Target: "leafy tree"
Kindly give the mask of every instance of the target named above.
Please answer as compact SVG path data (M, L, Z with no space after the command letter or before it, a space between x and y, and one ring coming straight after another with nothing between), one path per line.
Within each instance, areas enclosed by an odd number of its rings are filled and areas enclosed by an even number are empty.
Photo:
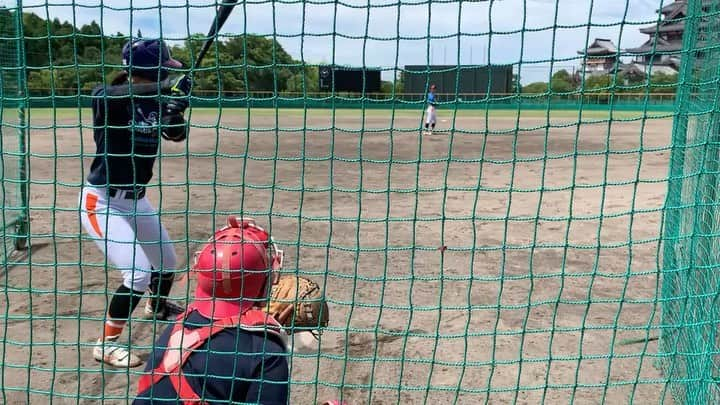
M588 102L607 103L609 100L613 82L612 76L606 74L604 75L591 75L586 77L583 87L588 97Z
M319 71L317 66L309 66L304 69L306 87L308 92L315 93L319 91Z
M591 75L586 77L584 85L584 89L587 91L601 91L609 92L612 84L612 76L605 74L607 75Z
M551 79L550 86L551 90L556 93L566 93L575 90L575 86L572 77L570 73L563 69L557 72L553 75Z
M103 35L101 28L95 21L78 28L67 22L62 22L58 19L47 21L32 13L24 13L23 18L27 70L30 87L35 91L50 94L51 89L64 89L77 95L78 89L87 90L104 80L110 81L122 68L121 50L127 39L123 34ZM276 40L256 35L241 35L226 40L216 41L195 76L195 89L201 93L217 96L220 91L225 96L244 96L247 92L268 91L276 92L293 91L318 91L318 68L308 66L292 58ZM173 57L184 62L186 67L191 65L204 41L204 35L194 34L182 45L172 46Z
M634 92L638 92L638 89L643 86L647 85L647 77L644 73L634 72L622 72L618 74L617 82L623 84L627 91Z
M45 68L49 66L48 43L46 38L48 34L45 21L36 15L31 13L25 13L23 16L24 47L26 56L26 63L29 68Z
M6 8L0 5L0 33L5 34L14 32L14 16L12 12Z
M52 82L50 72L49 70L34 70L29 72L27 81L29 90L35 94L38 92L42 92L49 91L52 86Z
M78 47L82 49L89 47L93 47L97 49L102 49L102 35L100 27L94 20L88 25L83 25L78 32L79 35L76 36L76 40Z
M294 68L297 72L288 79L286 91L296 93L303 93L303 91L310 93L318 92L319 82L319 77L318 68L315 66L305 66L304 69L300 68Z
M548 91L548 83L544 82L534 82L532 83L527 85L522 88L522 92L525 93L531 93L533 94L544 93Z
M654 73L650 79L651 86L650 91L654 93L675 93L677 88L678 79L678 75L676 74L669 75L661 72L656 72L658 73Z

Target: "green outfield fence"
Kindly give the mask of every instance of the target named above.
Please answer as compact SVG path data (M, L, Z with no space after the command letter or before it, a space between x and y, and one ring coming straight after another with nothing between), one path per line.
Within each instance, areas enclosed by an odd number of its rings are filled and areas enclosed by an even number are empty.
M716 0L663 1L491 0L487 1L359 0L329 1L259 0L239 2L195 78L189 115L189 140L178 144L162 141L147 195L166 225L179 260L176 272L185 273L194 253L230 214L252 216L269 229L286 255L283 273L310 277L320 284L330 307L330 323L316 344L288 352L290 404L315 404L335 398L354 404L423 403L651 403L714 404L720 402L720 213L717 190L720 185L720 2ZM3 241L0 310L0 404L126 403L134 398L141 369L115 368L93 361L92 350L121 277L81 227L78 200L95 150L89 90L120 72L120 48L127 38L161 36L173 46L173 56L191 65L219 5L215 0L146 2L0 1L0 168ZM462 94L443 88L435 131L424 134L425 95L400 93L404 65L476 65L480 54L483 62L514 66L514 91L506 94ZM324 64L382 67L384 94L319 93L316 67ZM167 322L143 320L136 313L123 331L123 342L146 358ZM172 298L188 304L194 283L175 285ZM607 74L583 73L600 60ZM135 250L158 241L133 241ZM587 116L588 109L608 112Z
M549 93L457 94L438 93L440 111L498 109L509 110L542 110L546 109L561 110L577 110L581 108L590 110L661 111L675 111L675 93L609 93L606 89L600 92L592 90L584 94L575 94L561 95ZM403 110L422 109L424 95L403 93L387 94L366 94L352 93L336 94L326 93L276 92L261 91L248 93L200 91L194 95L193 106L211 108L292 108L325 109L329 108L356 109L390 109ZM88 109L93 101L89 91L81 91L79 95L77 89L29 89L28 103L31 107L38 108L58 107L63 108L82 106Z

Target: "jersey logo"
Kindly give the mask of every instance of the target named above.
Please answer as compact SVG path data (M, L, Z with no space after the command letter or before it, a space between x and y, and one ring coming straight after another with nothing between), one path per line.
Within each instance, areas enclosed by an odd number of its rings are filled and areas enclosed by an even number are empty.
M158 116L157 112L152 112L145 114L140 106L136 107L134 116L132 120L128 123L133 129L136 133L157 136L158 122Z

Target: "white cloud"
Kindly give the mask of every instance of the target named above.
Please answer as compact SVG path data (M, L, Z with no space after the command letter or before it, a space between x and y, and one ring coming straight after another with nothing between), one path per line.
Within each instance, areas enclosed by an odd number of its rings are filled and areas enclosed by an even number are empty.
M637 29L652 24L657 18L656 10L663 5L661 0L497 0L492 2L400 0L344 0L340 2L317 0L313 2L249 0L238 4L221 32L226 35L237 35L245 32L276 37L291 55L308 63L334 62L339 64L375 66L391 69L409 64L481 64L487 62L521 64L523 82L547 79L551 58L555 70L562 68L571 69L581 63L577 51L597 37L609 38L622 48L639 45L647 39ZM168 39L183 39L191 33L206 33L215 15L215 0L163 0L161 7L159 1L137 0L104 0L102 8L97 0L24 0L24 9L42 16L71 21L79 26L96 20L107 34L134 34L140 28L144 36L162 36ZM16 2L0 0L0 4Z

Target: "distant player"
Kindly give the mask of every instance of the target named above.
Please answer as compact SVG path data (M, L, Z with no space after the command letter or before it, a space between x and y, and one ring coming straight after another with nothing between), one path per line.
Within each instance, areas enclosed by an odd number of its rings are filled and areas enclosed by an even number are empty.
M424 135L432 135L434 129L436 124L436 105L437 103L435 93L436 87L433 83L430 87L429 92L427 98L427 102L428 106L426 112L425 128Z
M195 300L177 320L175 324L168 327L155 343L155 350L138 385L138 395L133 405L176 403L189 404L252 403L269 404L288 404L288 382L289 378L287 338L280 322L265 309L272 287L277 281L283 255L267 232L249 219L240 219L230 216L226 227L219 229L197 255L192 271L197 277Z
M158 83L168 76L167 68L180 68L183 64L171 58L168 48L163 41L142 39L127 42L123 48L122 55L125 70L108 86L99 85L92 92L92 109L96 154L92 162L86 184L80 194L80 214L83 227L106 257L108 265L121 270L123 281L110 300L105 323L93 353L95 359L116 367L135 367L142 364L142 360L119 342L119 336L148 288L152 296L143 310L146 318L166 319L184 310L167 300L173 281L176 256L165 227L160 223L159 216L146 196L146 186L151 179L159 148L160 137L179 142L187 137L184 115L188 102L183 98L174 97L161 101L154 97L128 97L118 97L119 89L129 84Z

